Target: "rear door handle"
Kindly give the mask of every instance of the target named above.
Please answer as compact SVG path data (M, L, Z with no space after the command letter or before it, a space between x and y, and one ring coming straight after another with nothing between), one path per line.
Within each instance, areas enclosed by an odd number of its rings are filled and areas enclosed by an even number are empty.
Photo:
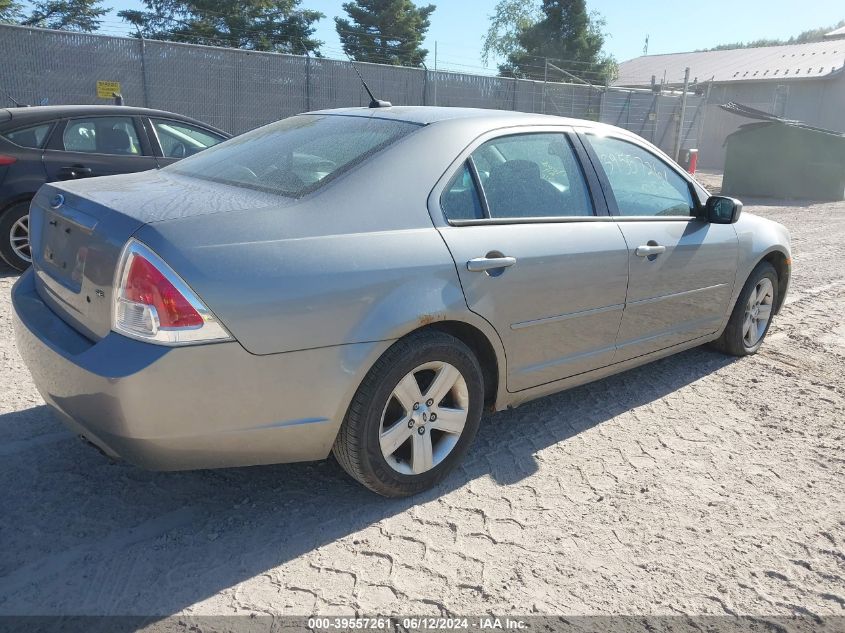
M482 257L469 260L466 265L468 271L477 272L487 271L506 268L512 266L518 261L513 257L500 256L502 257Z
M643 245L638 247L635 252L637 256L644 257L654 256L660 254L665 253L667 247L660 245Z
M59 172L61 176L67 179L75 179L89 176L93 173L93 169L80 165L74 165L72 166L65 166L60 168Z

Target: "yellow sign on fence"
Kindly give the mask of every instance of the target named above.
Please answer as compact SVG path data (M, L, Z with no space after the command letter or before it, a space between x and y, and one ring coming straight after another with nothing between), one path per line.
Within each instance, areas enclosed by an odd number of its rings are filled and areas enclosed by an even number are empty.
M121 90L120 83L116 81L96 81L97 93L97 97L109 99L113 98L114 94L121 94Z

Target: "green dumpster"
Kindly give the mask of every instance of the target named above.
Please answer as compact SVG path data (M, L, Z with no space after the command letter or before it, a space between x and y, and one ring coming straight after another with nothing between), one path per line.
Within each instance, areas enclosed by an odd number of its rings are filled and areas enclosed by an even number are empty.
M820 200L845 200L845 134L828 131L789 121L762 121L744 125L726 138L726 159L721 193L728 195Z

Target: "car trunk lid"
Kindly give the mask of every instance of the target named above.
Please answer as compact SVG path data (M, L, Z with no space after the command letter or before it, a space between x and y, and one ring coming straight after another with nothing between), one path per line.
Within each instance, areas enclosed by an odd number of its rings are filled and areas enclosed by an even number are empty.
M41 298L62 318L78 331L93 341L99 340L110 333L114 277L123 247L132 235L145 224L183 217L223 212L281 202L279 196L208 183L188 178L177 179L193 181L187 184L151 171L144 174L99 178L44 185L33 201L30 212L30 236L36 287Z
M145 223L154 223L184 218L209 215L247 209L254 209L270 206L286 206L295 202L293 199L241 186L234 186L178 174L169 170L153 170L137 173L62 182L61 188L102 206Z
M123 245L143 222L48 185L42 188L30 207L30 228L31 250L37 290L42 299L62 318L85 336L96 341L107 335L111 325L111 306L113 277Z

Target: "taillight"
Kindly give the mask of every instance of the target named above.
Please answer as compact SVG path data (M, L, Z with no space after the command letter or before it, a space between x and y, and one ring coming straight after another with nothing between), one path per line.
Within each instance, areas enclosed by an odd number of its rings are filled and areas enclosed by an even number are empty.
M0 154L0 166L5 166L13 164L17 161L16 157L7 155Z
M128 242L121 256L113 294L112 329L116 332L134 338L162 344L173 345L224 340L232 339L230 335L187 284L153 251L133 238Z

